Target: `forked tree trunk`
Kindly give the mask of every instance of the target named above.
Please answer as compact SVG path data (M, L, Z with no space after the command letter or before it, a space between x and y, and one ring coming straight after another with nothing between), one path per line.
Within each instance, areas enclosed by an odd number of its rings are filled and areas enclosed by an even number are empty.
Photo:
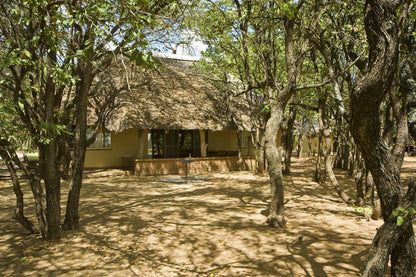
M38 141L40 168L41 177L44 181L46 194L46 239L51 240L60 240L61 236L60 225L61 214L60 197L60 181L59 166L57 158L57 134L52 128L45 133L47 141ZM57 122L55 106L56 86L51 73L49 72L45 90L44 103L44 113L45 123L49 126L55 126ZM51 50L48 54L48 62L51 66L52 69L57 62L57 54Z
M398 20L396 10L400 2L367 0L365 6L364 19L369 49L369 69L351 93L351 131L357 144L374 179L381 204L384 223L378 230L373 242L364 274L364 276L384 276L387 270L389 258L391 258L391 272L393 276L416 276L415 246L412 222L408 219L400 227L396 223L396 217L391 214L399 206L405 207L414 206L416 196L414 183L410 185L407 195L403 198L402 185L400 179L400 168L384 141L381 134L380 111L380 105L391 89L396 77L398 60L398 33L397 24Z
M2 158L6 165L10 174L13 186L13 190L15 194L16 198L16 204L15 208L14 215L17 221L25 228L32 233L39 233L35 226L24 214L24 197L21 188L18 176L14 166L11 160L11 158L7 151L0 149L0 157Z
M282 158L277 146L277 138L278 132L281 127L284 111L289 100L295 92L294 89L296 87L300 72L302 72L302 57L296 57L294 43L295 18L284 17L285 41L285 52L287 76L286 86L282 89L278 89L277 82L273 87L269 87L267 93L270 97L274 97L276 91L280 91L276 100L270 103L270 117L266 124L265 137L265 146L267 163L271 186L272 197L270 205L270 212L267 220L270 226L285 228L286 224L284 213L284 195L282 174L281 161ZM306 48L306 45L302 45L302 48Z
M14 163L21 169L22 169L26 177L28 178L30 187L31 189L35 204L35 211L39 230L43 238L46 238L46 224L44 204L44 192L41 183L39 168L37 165L34 170L36 172L31 172L27 166L23 163L15 156L13 159Z
M329 128L326 128L324 132L324 136L325 142L324 151L325 163L326 171L330 180L332 186L335 190L344 203L349 204L355 203L354 202L344 191L339 184L333 170L333 165L332 156L330 155L331 149L331 145L330 132Z
M339 184L337 179L333 170L333 162L331 152L331 139L330 134L331 134L330 130L327 108L327 95L326 95L320 99L319 118L320 132L323 138L323 154L325 166L325 174L324 176L328 175L330 181L332 186L335 190L344 203L350 204L354 202L343 190Z

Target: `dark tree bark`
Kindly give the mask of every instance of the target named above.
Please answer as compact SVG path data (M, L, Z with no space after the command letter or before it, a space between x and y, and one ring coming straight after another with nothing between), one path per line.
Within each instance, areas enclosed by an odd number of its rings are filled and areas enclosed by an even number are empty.
M383 225L379 228L373 240L373 243L370 250L369 257L363 276L385 276L388 267L389 257L391 255L391 275L400 277L403 276L415 276L416 271L415 258L415 242L412 221L412 217L408 215L404 217L404 223L400 226L397 225L395 216L391 215L385 221ZM406 194L400 202L400 206L406 209L410 207L414 207L416 203L416 179L414 178L408 181L408 190Z
M364 162L360 155L358 151L356 151L355 163L354 170L354 178L356 185L356 204L359 206L364 206L366 203L366 169L364 165Z
M60 228L61 211L60 202L60 183L59 172L56 159L56 142L53 140L46 145L44 145L39 148L40 156L40 161L41 175L45 183L46 197L46 239L51 240L60 240L61 235Z
M37 141L39 150L40 172L45 184L46 198L46 239L59 241L61 237L61 230L60 221L61 217L60 194L60 185L59 166L57 158L57 132L52 128L47 130L43 139ZM46 83L43 107L45 123L49 126L54 126L57 122L55 111L57 103L56 85L53 76L53 66L55 66L57 62L57 53L51 50L48 54L47 59L50 66Z
M64 229L74 230L79 228L79 201L82 184L83 174L87 144L87 115L88 95L93 78L93 69L91 63L80 62L78 66L78 71L83 77L77 87L77 96L75 104L76 106L76 126L74 142L74 152L71 183L70 181L65 218L63 225Z
M16 204L15 208L14 215L17 221L25 228L33 234L40 232L36 228L34 224L24 215L24 197L23 193L21 189L20 182L15 168L12 162L12 160L8 152L4 150L2 146L0 146L0 157L2 158L6 165L10 174L13 186L13 190L15 194L16 198Z
M374 179L381 204L384 223L375 236L366 268L363 276L384 276L386 272L389 258L391 257L392 275L396 277L398 272L404 276L416 276L416 267L414 242L414 235L409 240L409 234L413 234L412 224L408 222L399 227L395 222L395 218L392 214L393 210L404 203L399 167L381 135L380 108L381 103L390 92L396 77L399 51L397 21L396 10L400 1L383 1L367 0L365 6L364 19L369 49L369 65L368 70L351 93L351 131L357 144Z
M286 130L285 128L282 138L283 136L284 150L285 154L283 174L288 175L290 175L290 171L292 154L294 146L294 138L293 140L294 134L294 125L296 118L297 111L295 106L291 105L293 106L290 106L289 113L287 121Z
M60 175L63 180L68 181L69 181L70 175L70 174L71 152L69 144L70 137L68 133L62 133L58 138L58 142L57 140L58 146L58 162L60 166ZM65 120L64 122L69 122L69 120Z
M31 189L35 204L35 211L39 230L43 238L46 238L46 224L44 204L44 192L41 183L39 168L40 167L36 166L33 172L28 168L26 164L21 162L15 154L13 160L13 161L24 173L26 177L29 181L29 184Z

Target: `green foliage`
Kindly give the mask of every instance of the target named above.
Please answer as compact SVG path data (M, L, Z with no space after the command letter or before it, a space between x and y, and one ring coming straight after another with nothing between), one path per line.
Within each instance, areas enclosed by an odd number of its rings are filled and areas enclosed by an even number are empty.
M54 2L29 0L21 1L14 0L0 4L0 31L2 38L0 44L0 88L8 94L2 94L3 101L0 110L0 115L8 114L2 117L0 137L15 140L20 137L17 129L23 128L31 134L33 140L41 144L47 144L64 132L72 123L77 91L91 78L108 67L116 55L123 53L128 55L140 66L154 63L154 59L149 53L149 40L156 37L156 32L165 25L172 13L177 13L181 2L171 1L138 0L120 1L105 0L81 1L58 1ZM53 95L53 114L47 118L45 109L46 97Z
M282 1L280 2L281 8L281 13L285 16L289 17L290 18L294 18L297 13L299 12L297 8L297 4L293 1L286 2Z
M282 15L293 16L297 13L295 2L277 1L273 3L266 1L241 1L238 5L235 1L221 0L214 3L207 1L201 1L197 16L191 16L189 20L191 26L208 46L207 50L203 54L203 60L198 67L221 85L225 91L232 91L236 93L257 84L270 77L270 71L274 72L273 76L280 82L284 84L286 77L284 47L283 21L281 19ZM263 89L252 90L260 96L264 93ZM266 62L270 70L265 69Z
M392 214L395 218L396 216L396 222L397 226L401 226L404 223L405 219L406 218L411 218L416 214L416 210L412 207L410 207L406 209L402 207L399 207L394 210L393 210Z
M134 49L130 55L130 59L135 62L136 65L138 66L153 65L154 63L154 59L151 53L152 52L143 53L142 51L135 49Z
M403 216L397 216L397 221L396 222L397 226L401 226L403 224L404 220Z
M69 134L65 125L53 124L45 122L41 122L39 125L39 135L36 140L42 144L48 144L50 143L52 139L65 132Z
M20 124L18 124L19 120L14 104L10 100L5 94L1 94L0 97L0 139L9 143L8 147L11 149L16 149L21 146L26 144L27 141L31 139L26 129Z

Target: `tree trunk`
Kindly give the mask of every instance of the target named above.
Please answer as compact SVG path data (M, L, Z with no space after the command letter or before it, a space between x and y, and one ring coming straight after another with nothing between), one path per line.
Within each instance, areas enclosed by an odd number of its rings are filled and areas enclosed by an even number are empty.
M69 186L69 190L64 223L63 224L63 228L67 230L74 230L79 228L79 202L82 183L87 143L87 138L86 134L87 126L87 116L88 94L93 77L90 73L93 67L89 64L85 65L81 63L79 67L86 66L78 71L85 74L84 75L77 90L77 94L78 98L76 104L76 123L73 164L72 173L72 178Z
M32 233L39 233L35 226L24 214L24 197L21 188L18 176L14 166L13 165L10 156L6 150L0 149L0 157L2 158L6 165L10 174L13 186L13 190L15 194L16 198L16 205L14 213L16 220L25 228Z
M372 204L373 208L372 214L371 215L371 219L376 220L380 219L382 215L382 212L380 200L378 197L374 197L374 200Z
M57 145L58 143L58 162L60 166L60 174L61 178L67 181L69 180L70 174L70 166L71 156L69 143L70 137L68 133L62 133L58 138Z
M26 177L28 178L30 187L34 198L35 206L35 211L37 219L38 227L40 231L43 238L46 238L46 224L44 204L44 192L41 185L41 181L40 177L39 166L35 166L35 171L33 174L25 164L20 162L20 160L16 157L18 156L14 156L13 160L16 165L21 169L22 169Z
M318 111L319 125L318 146L317 157L315 167L314 181L319 183L320 184L325 184L326 178L326 170L324 152L323 142L324 136L324 123L323 125L324 109L325 99L319 98Z
M360 156L358 150L356 153L354 173L354 178L356 185L356 204L359 206L364 206L366 203L366 168L365 168L363 159Z
M298 135L297 144L296 153L296 157L299 158L300 158L303 151L303 138L304 134L305 133L301 132Z
M384 276L387 269L389 257L391 256L392 276L399 272L405 276L416 276L415 246L407 238L413 234L412 223L409 219L401 226L396 225L396 217L392 215L393 210L409 202L408 197L403 198L402 185L400 179L400 169L384 140L381 135L382 127L380 121L380 105L391 90L396 77L399 51L398 43L397 12L398 2L367 0L365 6L365 14L364 19L369 49L369 69L351 93L351 131L357 144L374 179L380 200L384 223L378 230L373 242L364 276ZM415 194L413 185L409 190L411 197L410 205L414 205ZM404 241L407 245L399 244Z
M293 136L294 122L295 124L296 114L297 112L295 106L290 106L288 119L286 129L284 133L284 148L285 152L284 167L283 174L288 175L290 175L291 160L293 149L294 143Z
M255 152L256 164L256 173L261 174L263 174L265 170L265 137L262 130L258 129L257 129L255 133L251 135L253 136L254 134L254 145L256 146Z
M55 129L46 129L45 137L44 140L37 141L39 152L40 168L41 176L44 181L46 194L46 239L51 240L60 240L61 236L60 227L61 212L60 201L60 185L59 166L57 158L57 135ZM57 123L55 112L55 92L56 88L52 74L52 69L48 69L50 71L46 83L44 102L44 118L47 126L55 126ZM51 66L51 68L56 64L57 54L53 51L48 52L48 62Z
M382 216L382 212L380 200L375 189L374 179L373 178L371 172L367 171L366 174L366 199L370 199L370 202L373 208L372 214L371 217L373 220L377 220L381 218Z
M349 142L349 132L346 132L345 142L344 142L342 154L342 169L347 170L349 169L350 159L351 152L351 148Z
M335 175L333 171L333 164L332 157L330 154L330 142L329 129L325 129L325 138L326 142L325 151L324 158L325 156L325 161L326 171L330 180L332 185L344 203L349 204L355 203L354 202L343 190L339 184Z
M272 100L276 95L277 90L278 92L277 99L270 102L270 117L266 124L265 137L265 146L267 163L271 186L272 197L270 205L270 211L267 222L271 226L276 227L286 228L286 222L284 214L284 195L281 162L282 157L277 146L277 138L278 132L281 127L284 110L289 100L292 96L301 72L303 59L296 56L294 42L295 18L291 18L284 16L285 42L285 55L287 76L286 81L286 86L282 90L275 79L275 76L269 76L270 80L275 80L272 87L267 87L267 94ZM306 48L306 45L302 45L302 48Z
M46 195L46 239L51 240L59 240L61 236L60 229L61 208L60 205L60 180L56 157L56 142L53 138L48 144L42 145L39 149L40 159L41 175L45 183Z
M352 199L345 193L339 184L335 175L333 171L333 162L331 154L331 141L328 115L327 108L327 93L319 100L319 116L320 134L323 138L323 144L322 142L323 150L323 154L325 166L325 173L324 178L326 178L326 173L330 180L331 184L344 203L350 204L353 203Z
M334 167L337 168L342 169L343 167L343 152L344 148L343 146L345 142L345 134L346 130L344 128L340 127L339 127L337 131L337 135L334 140L334 147L335 145L334 154ZM340 124L342 125L342 120L337 120L336 125L336 126Z
M403 224L400 226L397 225L395 216L392 215L387 218L382 226L378 230L372 244L369 254L369 258L363 276L385 276L388 267L389 257L391 255L391 276L395 276L399 277L404 276L416 276L415 248L416 250L412 221L412 217L406 216L404 218ZM409 183L408 191L400 203L400 206L404 208L414 206L416 197L416 180L412 179Z
M404 230L399 237L392 251L391 256L391 262L392 266L391 271L391 276L398 276L396 277L405 276L415 276L416 270L416 264L415 262L416 258L415 251L416 247L415 236L413 228L411 224L406 225L408 226L404 226Z
M270 177L272 199L271 199L269 215L267 221L270 226L277 228L279 227L286 228L286 221L284 215L284 195L281 162L282 158L277 146L277 137L283 114L284 108L276 104L271 107L271 116L266 124L265 141L266 158L268 165L268 170Z
M354 171L356 163L355 160L357 157L356 152L357 154L357 150L355 146L351 135L350 138L350 142L349 140L350 146L350 156L348 168L348 177L353 177L354 175Z
M237 162L240 170L245 170L245 165L243 160L242 149L242 131L237 131L237 144L238 160Z

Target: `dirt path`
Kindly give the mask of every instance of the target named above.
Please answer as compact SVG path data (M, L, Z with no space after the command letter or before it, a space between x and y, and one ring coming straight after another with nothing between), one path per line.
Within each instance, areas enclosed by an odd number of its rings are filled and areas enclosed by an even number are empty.
M328 186L320 186L312 181L312 163L304 159L294 159L292 177L285 178L286 188L286 206L289 232L277 231L264 224L269 192L268 178L245 172L221 174L217 173L195 176L186 184L180 176L146 177L120 176L86 178L82 194L81 213L82 229L78 232L65 232L62 241L58 244L46 243L36 236L30 236L11 218L14 202L11 188L4 187L0 189L0 276L320 276L357 276L364 265L367 251L375 232L381 221L367 221L338 200L336 193ZM353 182L347 179L344 172L337 172L343 186L353 191ZM416 160L408 158L406 171L411 172L413 168L408 165ZM24 187L29 200L28 188ZM66 196L66 186L62 194Z

